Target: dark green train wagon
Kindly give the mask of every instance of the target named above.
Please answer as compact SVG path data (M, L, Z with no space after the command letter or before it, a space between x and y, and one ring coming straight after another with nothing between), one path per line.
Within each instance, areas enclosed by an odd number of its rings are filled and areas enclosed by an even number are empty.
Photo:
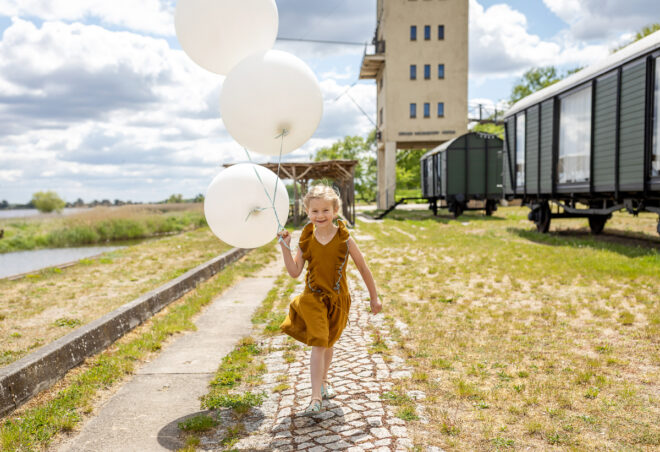
M529 217L541 232L547 232L551 218L586 217L593 233L600 233L613 212L624 209L633 214L643 211L660 213L660 31L628 46L605 59L519 101L505 115L505 130L503 182L505 197L519 199L531 209Z
M488 216L497 209L497 205L502 196L502 153L503 141L494 135L472 132L456 138L437 147L423 155L420 162L422 191L423 196L430 200L443 200L456 218L468 209L468 202L472 200L484 201L484 208Z

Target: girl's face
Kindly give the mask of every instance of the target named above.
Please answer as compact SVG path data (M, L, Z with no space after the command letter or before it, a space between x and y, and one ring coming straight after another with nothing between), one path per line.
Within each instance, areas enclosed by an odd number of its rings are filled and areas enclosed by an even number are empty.
M338 212L335 208L332 201L324 199L311 199L306 211L309 218L312 223L318 226L324 226L330 224Z

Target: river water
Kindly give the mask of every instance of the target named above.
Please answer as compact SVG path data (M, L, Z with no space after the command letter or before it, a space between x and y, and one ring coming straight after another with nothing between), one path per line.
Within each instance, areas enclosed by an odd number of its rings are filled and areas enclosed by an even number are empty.
M16 275L35 271L44 268L63 264L94 256L106 252L122 248L121 246L97 246L95 247L87 247L48 249L15 252L0 254L0 278L4 278Z
M0 210L0 219L19 218L23 218L34 217L38 215L41 215L45 217L56 217L69 215L88 210L88 208L64 208L61 213L53 212L48 214L44 214L40 213L37 209L20 209Z

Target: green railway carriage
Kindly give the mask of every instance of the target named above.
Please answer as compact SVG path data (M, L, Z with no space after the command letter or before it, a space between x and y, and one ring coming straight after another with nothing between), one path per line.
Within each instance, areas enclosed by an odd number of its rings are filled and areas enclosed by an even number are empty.
M502 153L503 141L494 135L472 132L456 138L437 147L423 155L420 162L422 191L423 196L431 201L433 206L439 200L443 200L455 217L459 216L464 210L468 209L468 202L472 200L484 201L484 208L489 216L496 210L498 202L502 197Z
M505 137L503 157L503 178L504 194L507 199L521 199L531 210L529 217L541 232L547 232L551 218L587 217L592 233L600 233L613 212L624 209L633 214L644 210L660 214L660 32L656 32L609 56L605 59L519 101L505 115Z

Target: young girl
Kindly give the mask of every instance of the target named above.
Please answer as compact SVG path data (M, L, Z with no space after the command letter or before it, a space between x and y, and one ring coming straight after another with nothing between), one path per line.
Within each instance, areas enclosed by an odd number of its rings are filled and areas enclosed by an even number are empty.
M333 345L339 338L347 323L351 300L346 279L346 263L349 254L353 259L369 291L371 311L374 315L381 311L382 306L378 299L376 287L373 277L355 241L351 238L344 222L338 219L336 226L333 222L339 211L342 202L336 192L329 186L318 185L311 188L304 198L303 203L310 222L303 228L299 242L299 248L294 258L289 248L291 237L287 230L280 233L287 246L281 245L285 265L291 277L298 278L307 260L308 266L305 282L305 290L291 302L288 316L280 327L286 334L312 347L310 363L312 390L311 401L302 415L311 416L322 410L323 400L331 398L336 395L326 379L333 355Z

